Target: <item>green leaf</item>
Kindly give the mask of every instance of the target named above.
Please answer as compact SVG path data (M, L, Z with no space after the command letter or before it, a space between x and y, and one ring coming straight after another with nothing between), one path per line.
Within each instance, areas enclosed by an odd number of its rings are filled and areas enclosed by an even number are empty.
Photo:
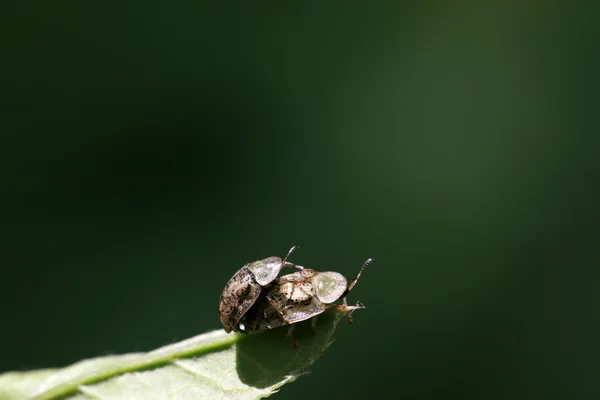
M0 400L30 399L39 400L57 399L160 399L171 398L200 399L254 399L268 397L284 384L296 380L317 360L333 341L334 332L344 313L333 309L320 316L316 334L311 331L309 322L299 323L295 333L299 344L299 348L293 348L290 341L284 339L288 330L284 327L255 335L227 334L222 330L213 331L145 353L137 353L95 358L78 362L65 368L20 372L9 372L0 375Z

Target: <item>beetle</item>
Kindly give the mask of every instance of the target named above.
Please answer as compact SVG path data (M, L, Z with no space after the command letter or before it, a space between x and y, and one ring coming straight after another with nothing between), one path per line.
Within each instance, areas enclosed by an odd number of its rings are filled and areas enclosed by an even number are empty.
M297 348L297 343L293 337L295 323L310 319L313 330L316 330L316 317L328 309L334 307L346 313L351 324L353 321L351 315L352 311L366 307L362 305L349 306L345 297L355 285L365 268L372 262L371 258L364 262L357 276L348 284L346 279L342 274L330 271L321 272L299 266L299 271L281 277L265 287L265 291L234 327L236 331L248 334L257 333L285 325L291 325L285 338L291 338L293 346ZM337 305L333 303L339 299L343 299L343 304Z
M263 287L268 285L276 279L281 269L285 267L293 267L298 268L298 266L287 261L288 257L293 253L297 246L293 246L283 260L279 257L271 257L245 264L241 269L236 272L226 285L220 297L219 310L219 316L224 328L227 333L231 332L260 296Z

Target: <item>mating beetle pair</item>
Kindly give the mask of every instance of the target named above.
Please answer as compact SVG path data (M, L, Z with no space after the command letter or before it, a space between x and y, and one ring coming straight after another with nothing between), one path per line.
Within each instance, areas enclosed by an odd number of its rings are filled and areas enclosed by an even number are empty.
M346 278L337 272L320 272L290 263L287 259L297 247L293 246L283 260L279 257L271 257L244 265L227 283L220 298L219 315L226 332L237 331L248 334L261 332L285 325L290 325L287 337L291 337L293 344L297 345L292 336L295 323L312 318L313 330L316 323L316 316L322 313L328 308L335 307L347 313L351 323L352 321L350 314L354 309L365 308L361 305L347 306L346 295L354 286L365 268L373 259L368 259L363 265L358 274L348 285ZM295 268L299 271L276 278L280 270L285 267ZM332 304L339 299L343 299L343 305Z

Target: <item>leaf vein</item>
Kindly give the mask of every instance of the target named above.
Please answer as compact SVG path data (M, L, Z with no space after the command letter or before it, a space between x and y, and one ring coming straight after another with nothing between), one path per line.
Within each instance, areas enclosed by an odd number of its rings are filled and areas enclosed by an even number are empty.
M201 378L210 383L217 388L224 391L229 391L222 384L215 379L185 364L187 363L177 360L176 360L171 363L180 368L187 373L192 374L193 376Z
M79 391L84 394L96 400L103 400L102 396L95 391L95 390L88 386L84 385L80 385L78 388Z

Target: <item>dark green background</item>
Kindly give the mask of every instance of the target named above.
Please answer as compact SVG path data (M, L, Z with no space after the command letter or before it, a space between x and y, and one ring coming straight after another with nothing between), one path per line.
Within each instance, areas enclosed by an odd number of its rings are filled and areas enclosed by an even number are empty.
M292 260L320 270L335 270L352 277L367 257L376 258L348 299L362 301L369 309L356 313L354 326L342 325L336 342L305 378L283 389L277 398L302 399L404 398L511 399L598 399L598 268L600 153L598 106L598 9L519 1L501 7L482 3L370 6L345 3L311 6L257 5L207 6L197 2L182 3L129 1L116 6L87 2L57 3L48 1L5 4L0 17L2 72L0 143L2 305L0 371L60 366L97 355L149 350L220 326L216 308L223 285L243 263L272 255L284 255L292 244L302 246Z

